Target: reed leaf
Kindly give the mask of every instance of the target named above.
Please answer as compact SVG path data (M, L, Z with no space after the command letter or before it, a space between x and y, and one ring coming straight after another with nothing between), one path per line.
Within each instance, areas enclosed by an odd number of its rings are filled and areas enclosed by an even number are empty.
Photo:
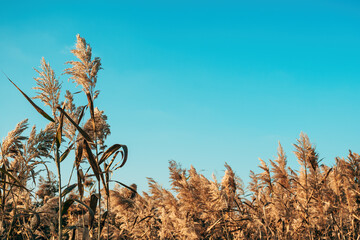
M98 197L94 194L92 194L90 200L90 208L93 212L93 213L97 212L96 211L96 209L98 201ZM94 215L95 214L91 215L90 214L89 222L89 226L92 227L94 219Z
M99 162L99 166L100 165L113 154L119 149L123 146L120 144L115 144L113 145L104 152Z
M60 157L59 162L61 162L66 159L66 158L72 149L72 148L74 144L71 144L64 152Z
M122 160L120 166L116 167L120 162L119 162L113 167L115 168L114 171L124 166L127 161L128 155L128 149L126 145L121 145L121 146L123 150L120 150L120 152L122 156ZM110 163L109 165L111 165Z
M90 109L91 118L94 119L95 119L94 110L94 106L93 101L91 95L89 91L86 92L86 93L88 101L88 102Z
M11 83L19 90L22 94L30 103L42 116L52 122L55 122L55 120L49 116L46 112L39 107L21 90L5 73L4 74Z
M84 177L83 174L82 169L77 169L77 178L78 182L77 180L79 195L80 193L80 199L82 199L84 195L84 188L83 181Z
M82 135L87 141L92 142L92 140L90 136L76 123L74 121L62 108L58 107L57 108L58 110L64 114L67 118L76 128Z
M74 203L74 199L68 199L63 203L62 210L62 215L66 215L68 210L73 203Z
M80 165L83 155L83 144L80 142L78 145L78 146L75 157L75 164L77 168L78 169Z
M78 203L87 208L88 212L89 212L90 216L94 217L95 216L95 212L92 208L87 205L82 201L77 199L74 199L74 201ZM96 211L96 208L95 209Z
M120 168L124 166L127 160L128 156L128 149L126 145L121 145L121 146L123 149L123 151L121 151L123 158L122 157L123 162L122 163L118 168Z
M84 111L85 113L86 106L83 106L78 119L77 122L77 124L81 124L80 123L84 115Z
M120 151L116 151L118 152L114 152L116 153L114 154L112 159L109 164L105 167L105 172L108 172L109 169L113 163L116 158L116 157Z
M95 214L92 208L87 205L82 201L77 199L69 199L65 201L63 205L62 212L63 215L67 214L68 210L73 203L76 202L85 207L88 211L91 217L94 217Z
M73 184L65 188L62 192L61 198L62 197L63 197L67 195L69 193L75 188L76 188L77 184L75 184L77 183Z
M105 212L104 212L101 218L100 231L101 234L103 228L105 224L105 222L108 216L108 211L107 211Z
M83 143L85 147L85 153L87 158L94 173L98 181L100 181L100 170L96 160L89 146L89 145L85 139L84 139Z
M110 182L115 182L128 189L137 194L137 191L134 189L130 187L125 184L123 184L123 183L116 180L110 180Z
M61 112L60 117L59 123L56 134L55 138L57 149L59 149L61 144L62 138L62 134L63 122L64 116L63 112L64 114L64 109L62 108L63 111Z

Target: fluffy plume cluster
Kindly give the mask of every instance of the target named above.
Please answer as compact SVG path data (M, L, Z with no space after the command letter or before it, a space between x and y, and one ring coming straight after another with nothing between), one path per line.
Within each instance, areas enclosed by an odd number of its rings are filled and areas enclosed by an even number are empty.
M186 171L178 167L175 162L170 162L171 191L165 190L152 179L149 179L150 193L144 193L133 198L122 199L115 202L122 207L113 207L112 220L113 225L109 225L110 239L358 239L360 223L360 197L359 193L360 155L350 152L347 159L337 158L334 167L320 165L317 153L305 133L301 135L295 146L295 154L300 164L299 172L287 167L286 157L280 144L277 160L270 161L271 167L265 162L261 160L261 173L257 174L251 173L252 181L245 192L241 181L235 175L232 169L227 164L224 176L220 184L216 179L210 180L197 173L193 167Z
M172 160L169 165L171 189L165 189L153 179L149 178L150 191L137 194L135 184L125 187L116 186L109 190L109 196L102 194L101 238L106 239L357 239L360 228L360 155L350 152L347 158L336 158L333 168L320 164L318 155L306 135L302 134L295 145L295 154L300 164L299 172L287 166L287 158L280 144L277 158L269 162L270 166L264 161L260 161L260 174L251 173L252 180L247 189L230 166L225 164L226 171L220 182L215 177L208 179L193 168L183 169ZM37 193L41 201L37 202L25 195L15 194L9 197L5 210L13 214L15 202L18 210L27 207L38 214L29 214L22 219L36 235L48 238L56 234L56 216L57 210L56 181L51 175L48 179L40 178L39 184L40 188ZM71 230L63 237L71 239L96 239L97 233L98 209L93 205L98 196L93 187L89 186L83 202L94 210L94 216L89 215L89 210L81 204L72 204L64 217L66 226L77 226ZM79 199L78 191L74 190L66 199ZM20 172L25 172L11 163L10 168ZM6 234L7 225L5 220L2 235ZM15 224L14 228L22 229L21 225ZM24 179L24 184L32 178ZM19 188L15 191L25 192ZM43 224L46 218L47 224Z
M93 121L94 120L90 119L84 124L83 128L89 135L92 139L97 139L97 143L101 146L103 146L108 135L111 133L109 124L107 122L107 117L104 113L104 111L100 111L97 107L94 110L95 126L95 130L94 127ZM78 137L82 138L81 136Z
M70 61L67 63L72 65L72 67L65 70L65 73L71 75L70 79L72 79L77 85L81 85L84 91L92 93L97 81L97 72L101 69L101 65L100 58L96 57L92 60L92 50L89 44L86 43L85 39L80 37L80 35L77 35L76 49L70 51L78 58L79 61Z
M37 84L38 85L32 89L38 90L38 95L33 98L36 99L40 99L43 103L51 108L54 114L59 103L59 99L60 95L61 85L49 63L46 62L44 58L42 58L41 61L41 70L39 70L35 69L35 70L39 75L39 77L35 78L34 78Z
M261 172L257 174L251 173L252 180L247 190L229 165L225 164L226 170L220 183L214 178L210 180L200 174L192 167L188 170L183 169L172 160L169 167L170 172L171 190L167 190L150 178L149 182L150 192L141 195L135 194L127 188L114 188L109 196L111 209L108 214L109 221L105 223L102 233L103 238L114 239L357 239L360 225L360 197L359 193L360 155L350 152L347 159L337 158L334 166L330 167L320 164L317 152L305 134L302 134L295 145L295 154L300 164L300 170L296 171L287 166L287 158L280 144L277 158L270 161L270 166L264 161L260 161Z

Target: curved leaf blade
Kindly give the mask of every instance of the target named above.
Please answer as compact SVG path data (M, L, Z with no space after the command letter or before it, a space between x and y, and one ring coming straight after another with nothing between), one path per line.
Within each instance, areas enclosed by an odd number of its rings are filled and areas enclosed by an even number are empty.
M80 204L85 207L88 211L91 217L95 217L93 216L95 215L93 210L87 205L82 201L77 199L69 199L65 201L63 205L62 212L63 215L67 214L67 212L71 205L75 202L79 203Z
M128 186L127 185L120 182L116 180L110 180L110 182L115 182L119 184L128 189L137 194L137 191L134 189Z
M64 197L65 196L73 190L77 185L76 183L74 184L73 184L64 189L61 195L61 197Z
M77 202L88 209L89 213L93 218L95 214L94 212L90 207L80 200L76 199L73 200Z
M49 116L46 112L36 105L21 89L4 73L4 74L11 83L19 90L22 94L30 103L37 111L38 112L45 118L52 122L55 122L55 120Z
M64 159L65 161L65 159L68 155L72 149L72 148L74 144L71 144L60 157L59 162L62 162Z
M64 115L61 111L60 118L60 119L56 134L55 138L57 149L59 149L61 144L62 138L62 133L63 123Z
M120 151L116 151L118 152L114 152L116 153L114 154L112 159L109 164L105 167L105 172L108 173L109 168L110 168L114 161Z
M117 168L120 168L124 166L127 160L128 156L128 149L126 145L122 145L123 150L124 148L123 155L123 160L122 164Z
M90 136L76 123L74 121L62 108L58 107L57 108L58 110L65 115L65 116L76 128L82 135L87 141L92 142L92 140Z
M63 204L62 211L61 210L62 215L66 215L68 210L73 203L74 203L74 199L70 199L66 200Z
M113 145L104 152L99 162L99 166L100 165L108 158L113 154L119 149L123 146L120 144L115 144Z
M98 181L100 181L100 170L96 160L95 159L93 154L89 146L89 145L85 139L84 138L83 144L84 142L85 149L85 153L87 158L94 173Z

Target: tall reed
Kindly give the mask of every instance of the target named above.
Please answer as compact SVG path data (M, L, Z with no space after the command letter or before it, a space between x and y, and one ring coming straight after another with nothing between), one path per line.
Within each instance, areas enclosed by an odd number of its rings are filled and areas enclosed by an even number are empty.
M73 66L65 70L72 80L82 87L88 102L87 106L80 107L76 108L73 102L72 94L66 90L65 101L61 103L59 101L61 90L61 85L55 75L49 64L45 62L44 57L41 61L41 70L36 70L40 77L35 78L37 85L34 89L38 91L38 95L33 99L39 99L43 102L45 106L49 106L52 112L52 118L42 109L12 81L8 79L23 95L36 110L44 117L53 123L53 129L56 129L51 146L47 146L46 153L46 157L54 159L57 168L58 178L58 238L63 240L63 225L64 223L63 214L66 214L71 205L76 202L86 207L93 219L96 209L90 207L98 204L98 217L97 238L100 239L101 234L102 222L101 218L108 214L101 215L101 181L105 190L105 194L110 195L108 190L110 178L106 176L115 169L109 169L115 160L116 156L121 152L122 158L119 163L121 168L126 163L127 157L127 145L116 144L106 150L105 140L110 131L110 127L106 122L107 117L100 111L94 107L94 100L99 96L99 91L95 90L97 79L97 74L101 67L100 58L96 58L92 59L92 50L85 40L78 35L77 38L76 49L71 51L79 61L73 61L67 62ZM94 175L98 183L98 193L96 198L92 198L91 206L87 205L82 201L84 193L83 185L86 180L81 167L81 163L84 156L87 158ZM77 171L78 180L77 184L68 185L63 191L61 172L61 162L65 160L69 154L74 149L76 149L76 155L74 163ZM64 202L63 198L76 187L77 186L80 195L78 199L69 199ZM90 118L81 128L80 124L86 109L90 110ZM64 136L68 137L68 147L62 150L61 144L65 141ZM3 169L4 174L11 177L17 181L9 172ZM107 158L114 156L110 163L106 164ZM102 170L100 166L101 162L105 164L106 169ZM6 183L4 180L3 188L5 193ZM6 159L5 152L5 148L2 159ZM102 154L99 154L99 148L102 149ZM48 154L53 150L53 155ZM21 134L23 130L16 133ZM93 148L95 151L95 156L93 153ZM6 165L2 164L4 168ZM92 229L92 223L90 229Z

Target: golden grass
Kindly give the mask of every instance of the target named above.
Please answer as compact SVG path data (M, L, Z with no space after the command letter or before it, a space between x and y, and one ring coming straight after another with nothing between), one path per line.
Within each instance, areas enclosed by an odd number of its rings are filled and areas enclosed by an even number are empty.
M41 59L41 70L36 70L40 76L36 79L37 98L50 108L51 117L12 82L38 112L51 122L38 133L34 125L27 137L28 120L21 121L0 143L0 239L215 239L359 239L360 227L360 156L350 151L347 158L336 158L334 166L330 167L320 163L317 152L306 135L302 133L294 146L300 167L298 171L287 166L287 158L280 144L277 158L268 162L260 160L260 174L250 173L251 181L246 189L230 166L226 164L223 178L219 182L215 177L208 179L193 168L183 170L174 160L169 163L171 190L165 189L149 177L149 193L138 194L136 185L127 186L120 182L110 190L111 175L127 162L127 145L118 144L108 147L104 144L110 131L106 115L94 105L99 93L96 89L97 75L101 65L99 58L92 58L91 47L78 35L76 49L72 51L79 61L69 61L72 67L64 70L76 84L81 86L88 104L84 106L76 106L70 91L66 91L64 101L60 102L61 86L49 64ZM74 154L75 183L63 185L61 181L61 163ZM55 160L57 164L57 177L47 168L47 160ZM38 185L36 189L30 187L34 184ZM44 169L46 174L38 175Z

